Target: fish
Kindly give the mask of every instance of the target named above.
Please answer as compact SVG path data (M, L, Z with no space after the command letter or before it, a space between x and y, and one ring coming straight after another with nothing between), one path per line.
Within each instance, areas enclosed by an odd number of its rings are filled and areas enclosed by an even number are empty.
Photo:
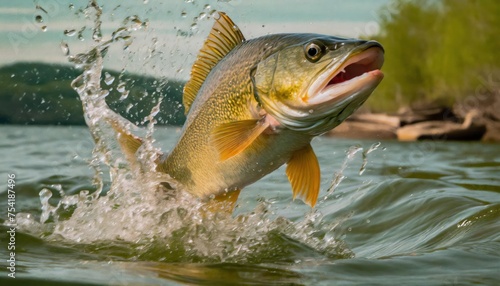
M315 206L320 189L321 176L318 160L311 145L312 139L336 127L363 104L383 78L384 49L379 42L308 33L292 33L274 34L246 40L239 28L224 12L217 12L215 22L194 63L188 80L183 89L183 103L187 118L178 141L170 152L157 162L157 171L166 173L187 191L208 204L212 204L211 209L232 212L241 190L286 164L286 174L291 185L293 199L300 198L311 207ZM142 143L140 139L122 133L121 144L132 155Z

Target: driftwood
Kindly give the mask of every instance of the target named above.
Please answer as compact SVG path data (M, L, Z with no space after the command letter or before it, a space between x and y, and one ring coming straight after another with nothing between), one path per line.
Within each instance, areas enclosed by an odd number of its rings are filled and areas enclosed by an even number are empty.
M389 139L397 139L396 132L397 128L392 126L375 122L366 122L350 120L346 120L341 124L331 131L326 134L329 136L356 139L372 139L372 138L380 140Z
M458 123L450 121L430 121L407 125L400 128L396 132L398 140L403 141L428 140L430 139L435 140L460 140L465 141L476 140L480 140L486 132L486 126L483 124L474 123L473 120L478 117L479 113L477 110L472 110L467 114L463 123Z
M463 120L458 117L448 108L442 108L434 107L422 108L405 109L393 115L388 114L358 113L353 115L340 125L326 135L330 136L357 139L397 139L401 141L430 140L481 140L488 129L486 125L482 120L483 116L478 110L469 111ZM500 132L500 123L495 125ZM500 141L500 138L493 138L492 141Z

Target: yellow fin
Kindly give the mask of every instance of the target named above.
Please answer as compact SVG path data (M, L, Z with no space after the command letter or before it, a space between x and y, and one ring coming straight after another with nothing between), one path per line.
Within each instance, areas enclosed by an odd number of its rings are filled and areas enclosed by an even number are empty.
M293 153L291 158L287 164L286 173L291 184L293 193L293 200L298 196L313 208L316 203L320 186L320 170L317 158L310 144L307 145L307 146Z
M262 122L259 120L256 119L252 120L242 120L223 124L215 128L212 134L212 141L219 153L220 160L225 160L238 154L247 148L269 125L267 122Z
M109 122L113 128L117 133L117 140L120 146L122 151L129 162L134 164L137 160L135 154L140 147L143 143L142 139L132 134L128 131L119 126L116 122Z
M196 60L193 65L190 75L190 79L184 86L183 102L185 109L185 114L187 114L191 105L195 99L197 94L203 83L213 67L233 49L233 48L246 40L240 30L226 14L218 11L219 17L214 24L210 33L199 53Z

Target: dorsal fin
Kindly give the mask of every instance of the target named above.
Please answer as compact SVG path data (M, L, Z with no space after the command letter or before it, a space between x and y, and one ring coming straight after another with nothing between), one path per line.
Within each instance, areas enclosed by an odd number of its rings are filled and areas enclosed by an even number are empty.
M233 48L246 40L240 30L226 14L218 11L219 17L214 24L210 33L199 53L196 60L193 65L190 75L190 79L184 87L183 102L185 109L185 114L187 114L200 88L213 67L233 49Z

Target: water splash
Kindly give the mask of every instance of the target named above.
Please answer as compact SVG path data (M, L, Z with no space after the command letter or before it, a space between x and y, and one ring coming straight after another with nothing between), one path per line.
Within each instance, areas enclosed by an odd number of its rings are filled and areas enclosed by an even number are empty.
M368 154L376 150L380 147L381 143L379 142L372 144L369 149L363 151L362 156L363 161L359 171L359 175L362 175L366 169L366 168L368 161Z
M145 129L140 128L110 109L106 101L115 78L103 72L104 60L112 45L131 43L135 31L147 28L147 22L134 15L127 17L111 35L103 35L101 29L102 8L95 1L91 1L84 13L94 18L94 26L91 30L95 45L88 52L71 55L66 43L63 50L71 63L82 70L82 74L72 81L72 87L78 94L82 103L85 120L95 144L89 164L94 171L93 183L95 190L83 190L73 195L67 195L60 186L55 185L42 189L39 194L42 206L42 212L39 223L29 214L22 214L20 228L46 239L70 244L87 245L89 250L98 252L103 246L112 247L118 244L124 244L129 257L134 259L166 261L240 262L244 261L261 262L281 256L294 261L308 258L306 256L344 258L353 256L335 232L340 222L324 220L320 211L311 211L303 220L295 221L282 217L276 217L272 210L272 204L264 200L253 211L235 216L210 213L199 200L183 190L167 174L156 171L156 165L160 157L164 156L160 150L154 146L155 117L160 110L161 99L141 123L146 125ZM121 151L118 131L129 134L140 133L143 142L132 161ZM129 89L128 83L120 79L116 90L126 97ZM57 191L61 198L54 206L53 191ZM105 184L105 176L109 176L110 185ZM207 19L206 14L200 14L199 19ZM77 34L83 33L85 26Z
M63 41L60 44L61 51L62 51L64 56L68 56L70 53L69 47L67 43Z
M108 86L112 84L113 84L113 83L115 79L116 78L107 72L105 72L105 76L104 81Z
M366 151L362 146L358 145L352 146L348 149L346 153L347 153L345 158L339 170L335 172L332 178L326 194L323 200L327 200L331 195L334 191L346 177L344 175L345 170L350 164L353 160L358 152L362 151L362 162L361 166L359 170L359 175L362 175L366 169L368 161L368 154L376 150L380 147L381 143L379 142L372 144Z
M327 194L325 197L325 199L330 196L345 177L344 174L343 176L345 170L349 164L353 159L356 153L363 150L363 148L359 145L354 145L356 146L351 146L347 152L347 154L339 170L335 172L331 181L330 185L327 190Z
M77 38L79 39L77 40L84 41L84 39L85 39L83 34L86 29L86 26L83 26L78 32Z
M77 31L74 29L67 29L65 30L64 30L63 34L66 36L71 37L75 35L76 35Z

